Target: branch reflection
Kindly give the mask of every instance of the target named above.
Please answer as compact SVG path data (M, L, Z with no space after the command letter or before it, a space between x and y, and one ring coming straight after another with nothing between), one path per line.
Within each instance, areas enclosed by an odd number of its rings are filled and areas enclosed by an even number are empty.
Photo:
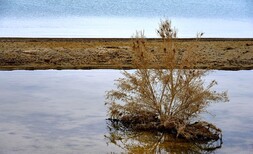
M141 132L127 130L126 128L116 121L112 121L108 120L107 123L108 134L106 135L105 136L107 144L112 144L117 146L124 150L125 152L130 153L159 153L157 154L164 153L181 153L179 154L185 153L189 154L194 153L212 153L216 150L222 147L222 139L219 140L215 142L210 142L206 143L202 142L193 142L178 138L176 138L173 135L161 132L154 132L156 133L149 132L139 131Z

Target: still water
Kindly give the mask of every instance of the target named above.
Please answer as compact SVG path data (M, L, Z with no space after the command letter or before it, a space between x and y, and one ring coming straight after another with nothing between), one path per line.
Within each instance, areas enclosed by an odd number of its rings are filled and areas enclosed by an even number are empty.
M114 88L114 80L121 77L120 71L116 70L65 70L63 71L51 70L41 71L0 71L0 153L7 154L13 154L17 153L22 154L32 153L39 154L46 153L50 154L65 153L93 153L128 152L130 145L136 144L141 145L154 144L156 138L149 134L141 134L135 139L133 137L125 143L120 144L121 148L113 144L106 138L110 132L106 123L106 113L107 109L104 105L105 96L105 91ZM253 149L253 114L252 110L253 106L253 92L252 88L253 82L253 71L215 71L205 78L206 82L216 78L219 84L215 89L219 91L228 90L230 102L213 104L207 109L215 116L203 115L203 119L213 123L223 130L223 146L215 151L217 153L250 153ZM185 150L184 144L180 143L176 146L171 146L174 141L169 144L164 143L160 145L163 152L168 151L178 151Z
M161 18L168 18L172 20L174 25L179 29L179 37L195 37L197 32L205 32L204 37L244 37L253 38L253 0L162 0L111 0L59 0L0 0L0 37L120 37L131 37L136 30L145 30L146 37L157 37L156 30Z

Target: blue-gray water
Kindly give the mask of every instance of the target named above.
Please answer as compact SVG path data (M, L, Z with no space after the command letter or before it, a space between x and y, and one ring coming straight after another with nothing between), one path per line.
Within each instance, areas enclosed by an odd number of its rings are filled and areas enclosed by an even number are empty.
M179 30L179 37L195 37L196 32L205 32L205 37L253 37L253 0L162 0L158 0L154 1L150 0L116 0L88 0L84 1L80 0L7 0L0 0L0 37L8 37L12 36L21 37L130 37L135 31L144 29L147 37L157 37L155 30L161 18L167 18L172 19L173 23Z
M118 153L123 150L113 145L107 145L104 135L108 134L106 127L106 107L104 106L105 92L113 88L114 80L121 76L120 71L116 70L78 70L66 71L49 70L45 71L0 71L0 154L25 154L29 153L40 154L45 153L49 154L76 153L107 153L114 152ZM253 92L252 88L253 82L253 71L215 71L205 78L207 82L215 78L219 84L215 89L221 91L228 90L230 102L213 104L207 110L216 116L204 116L209 121L217 125L223 132L223 143L222 148L215 151L217 153L251 153L253 150L253 114L252 110L253 106Z

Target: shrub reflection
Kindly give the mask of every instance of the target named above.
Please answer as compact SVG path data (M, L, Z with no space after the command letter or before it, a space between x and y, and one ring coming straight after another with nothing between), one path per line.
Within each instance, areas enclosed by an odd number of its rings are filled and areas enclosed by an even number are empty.
M107 123L108 134L104 136L108 145L112 144L117 146L124 150L124 152L129 153L184 153L188 153L186 154L193 153L212 153L216 150L222 147L222 138L216 141L208 142L195 142L187 141L183 139L177 138L171 134L165 133L166 132L161 132L133 131L126 130L126 128L116 121L112 121L108 120Z

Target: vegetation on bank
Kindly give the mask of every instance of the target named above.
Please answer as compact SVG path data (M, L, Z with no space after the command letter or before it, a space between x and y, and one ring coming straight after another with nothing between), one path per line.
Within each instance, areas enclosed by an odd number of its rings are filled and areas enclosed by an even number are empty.
M182 138L193 141L215 141L221 138L221 130L212 124L207 122L198 120L200 113L206 112L207 106L214 102L228 101L227 92L219 93L211 89L218 83L214 80L208 84L204 83L203 78L208 72L208 69L195 69L196 65L200 57L198 57L195 50L189 50L185 51L180 49L174 41L177 35L177 31L172 26L170 21L166 20L161 22L161 24L157 32L163 40L160 46L156 46L155 52L149 49L145 38L142 32L137 33L133 41L132 65L137 69L132 73L123 70L124 77L117 80L117 89L108 92L106 105L108 106L109 120L116 125L132 131L156 131L169 133L175 135L175 137ZM198 45L198 41L201 34L199 34L195 42L191 42L193 47Z

